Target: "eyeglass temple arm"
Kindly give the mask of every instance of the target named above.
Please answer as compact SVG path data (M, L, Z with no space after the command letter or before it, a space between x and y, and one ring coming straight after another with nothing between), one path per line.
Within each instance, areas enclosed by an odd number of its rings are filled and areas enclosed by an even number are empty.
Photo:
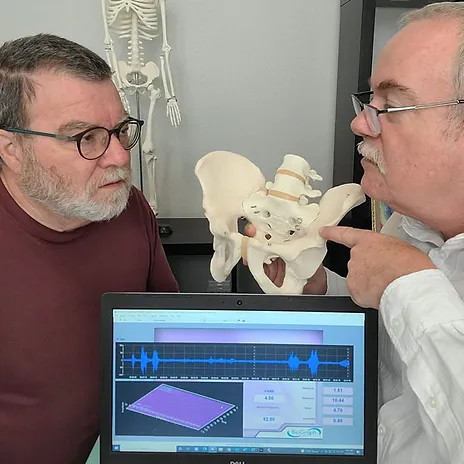
M417 108L426 108L430 107L430 108L443 106L447 106L463 104L464 102L464 100L462 99L458 99L456 100L452 100L443 102L426 104L422 105L417 105Z
M10 132L23 134L28 135L26 134L33 135L44 136L58 139L59 140L72 141L76 140L74 136L67 136L59 134L55 134L43 132L24 129L16 128L12 128L6 127L8 128L0 128Z
M379 110L379 113L389 113L405 111L410 110L414 110L432 108L448 106L463 104L464 103L464 99L457 100L452 100L450 101L433 103L418 105L409 106L396 108L390 108L383 110Z

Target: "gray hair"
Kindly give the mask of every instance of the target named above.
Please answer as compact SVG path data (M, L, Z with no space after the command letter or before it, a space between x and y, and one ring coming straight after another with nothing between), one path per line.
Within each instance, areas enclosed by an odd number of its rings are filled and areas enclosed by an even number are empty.
M35 98L35 89L32 74L41 71L62 73L88 81L103 81L112 77L111 69L101 57L87 48L64 38L49 34L38 34L6 42L0 47L0 127L16 127L27 128L29 122L27 109L29 103ZM2 161L0 157L0 170Z
M423 20L447 20L457 22L461 27L460 40L458 52L454 66L455 68L454 76L455 98L460 99L464 98L464 2L449 2L434 3L413 11L409 12L402 16L399 23L401 28L413 22ZM459 105L452 109L452 119L460 118L459 125L461 130L464 129L464 109Z

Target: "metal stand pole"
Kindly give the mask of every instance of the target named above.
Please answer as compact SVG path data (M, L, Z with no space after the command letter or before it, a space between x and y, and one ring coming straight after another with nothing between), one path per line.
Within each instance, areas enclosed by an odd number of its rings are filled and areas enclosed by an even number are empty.
M140 175L139 180L140 178L140 188L143 194L144 192L143 183L143 158L141 142L142 140L142 136L141 136L139 141L137 145L138 145L138 156ZM138 89L135 94L136 104L136 115L137 119L141 120L140 97Z
M143 167L142 141L142 133L140 139L138 143L138 153L139 171L140 189L144 194ZM131 84L135 84L137 86L141 84L144 76L138 72L134 72L129 74L128 79ZM136 118L141 119L140 97L139 88L140 87L136 87L135 91L136 111Z

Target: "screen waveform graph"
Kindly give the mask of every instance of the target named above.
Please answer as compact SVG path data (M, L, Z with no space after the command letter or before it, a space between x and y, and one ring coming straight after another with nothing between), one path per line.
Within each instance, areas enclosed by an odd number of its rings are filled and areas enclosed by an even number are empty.
M204 429L210 424L216 421L223 419L236 410L236 405L219 400L165 384L161 384L150 392L127 407L127 410L149 416L179 425L190 428L197 431Z
M338 381L353 382L353 346L329 345L301 345L225 344L135 343L119 343L117 349L119 369L118 378L148 377L164 379L169 378L213 378L232 379L243 378L278 379L297 378L303 380Z

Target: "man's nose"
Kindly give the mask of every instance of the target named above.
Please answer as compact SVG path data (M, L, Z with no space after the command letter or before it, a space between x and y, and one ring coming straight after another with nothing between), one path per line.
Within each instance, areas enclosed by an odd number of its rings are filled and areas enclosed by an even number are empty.
M353 133L361 137L377 138L380 134L375 132L371 129L366 116L365 111L361 111L352 121L350 126Z
M130 151L126 150L118 139L115 134L111 134L110 143L107 150L104 155L100 158L101 162L106 166L111 165L121 167L126 166L130 161Z

